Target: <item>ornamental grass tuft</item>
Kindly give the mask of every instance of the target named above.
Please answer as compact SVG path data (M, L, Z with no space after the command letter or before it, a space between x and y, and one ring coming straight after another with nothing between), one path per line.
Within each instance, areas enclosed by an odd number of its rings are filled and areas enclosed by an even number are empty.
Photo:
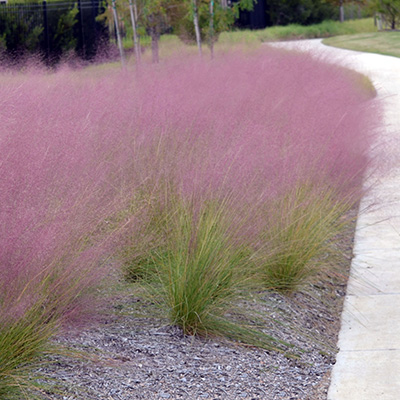
M356 207L359 198L354 196L344 197L336 192L333 188L327 187L322 183L316 186L304 182L300 182L280 198L268 205L266 231L262 233L262 245L255 253L253 257L260 271L264 285L273 290L284 292L292 292L310 281L326 268L331 266L330 259L335 256L336 247L334 241L337 236L353 221L349 215L352 208Z
M165 234L165 247L163 252L156 255L154 261L161 284L161 291L160 295L168 310L170 319L175 324L181 327L185 334L206 334L218 329L217 322L219 317L223 316L224 312L242 279L245 271L240 269L243 265L243 251L240 244L235 243L232 230L232 220L229 211L229 198L211 200L207 199L197 205L197 199L188 199L176 197L171 212Z

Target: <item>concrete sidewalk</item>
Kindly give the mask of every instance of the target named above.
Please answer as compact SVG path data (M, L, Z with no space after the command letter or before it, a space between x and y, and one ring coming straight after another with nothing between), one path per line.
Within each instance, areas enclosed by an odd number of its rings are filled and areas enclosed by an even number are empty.
M309 52L317 57L321 56L330 62L339 63L369 76L378 92L377 98L383 105L383 126L379 129L378 146L374 151L383 168L374 172L368 179L367 185L374 184L373 188L363 200L360 209L366 211L359 213L355 237L354 255L342 317L342 323L338 345L340 350L332 374L328 396L328 400L400 400L400 394L400 59L391 57L332 48L322 45L321 39L300 41L277 43L273 46Z

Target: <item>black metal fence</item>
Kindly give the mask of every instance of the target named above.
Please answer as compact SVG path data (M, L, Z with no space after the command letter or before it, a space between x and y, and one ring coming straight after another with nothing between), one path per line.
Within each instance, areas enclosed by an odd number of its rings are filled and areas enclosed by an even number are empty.
M95 56L100 45L108 41L108 28L104 23L98 20L98 16L104 12L104 6L102 0L60 0L58 1L42 1L5 4L0 4L0 50L6 54L15 57L29 53L39 53L49 62L56 62L64 53L72 51L84 59L90 59Z

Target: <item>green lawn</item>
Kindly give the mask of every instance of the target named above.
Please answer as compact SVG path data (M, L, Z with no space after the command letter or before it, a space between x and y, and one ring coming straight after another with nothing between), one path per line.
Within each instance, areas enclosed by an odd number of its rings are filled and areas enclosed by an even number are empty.
M269 27L265 29L252 31L248 30L240 30L221 33L219 37L219 43L228 44L235 44L240 43L248 45L263 42L285 40L305 39L330 37L340 35L351 35L370 32L376 32L377 29L374 25L373 18L363 18L365 19L351 20L343 22L327 20L315 25L303 26L297 24L293 24L285 26L277 26Z
M383 31L381 32L356 34L354 35L338 36L324 39L323 43L331 46L353 50L361 51L393 56L400 57L400 32Z

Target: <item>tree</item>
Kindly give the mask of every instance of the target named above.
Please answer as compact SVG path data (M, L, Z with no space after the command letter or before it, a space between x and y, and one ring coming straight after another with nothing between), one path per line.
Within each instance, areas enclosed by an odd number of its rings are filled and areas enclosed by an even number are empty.
M337 7L339 7L339 18L340 22L344 22L345 18L344 7L346 3L357 3L360 5L365 4L365 0L326 0L326 2L330 3Z
M211 57L213 57L214 51L214 44L220 32L227 30L231 27L239 15L239 10L252 10L254 5L257 0L238 0L234 2L226 0L186 0L186 3L190 11L188 14L191 21L192 21L196 40L200 56L202 53L202 40L207 38L210 47Z
M392 29L396 29L396 26L400 19L400 0L373 0L371 6L374 11L380 13L389 24Z
M177 13L183 6L182 0L107 0L109 4L114 4L121 24L127 31L132 25L135 56L138 63L140 61L141 55L140 36L147 33L151 39L152 59L155 64L159 61L159 41L162 34L167 31L176 18ZM113 19L110 7L105 13L101 15L101 19L109 21L109 25L112 30L114 25L110 23ZM115 26L116 34L118 35L117 30Z
M125 57L122 42L119 26L118 16L116 6L116 0L112 0L112 9L114 22L115 26L115 30L117 35L117 41L122 65L125 69Z
M251 10L256 0L237 0L233 3L227 0L112 0L107 0L117 6L119 18L126 24L132 26L136 60L140 61L140 31L147 33L151 39L152 59L156 64L159 60L159 41L162 34L171 30L177 30L190 31L189 35L195 38L200 56L202 52L202 39L208 39L212 55L214 44L219 33L230 28L239 14L239 10ZM111 14L103 17L110 20Z
M63 13L59 18L57 24L57 31L54 37L54 43L53 47L58 48L62 53L70 51L76 49L77 40L74 36L73 28L77 23L76 17L79 11L76 5L72 9L67 12Z
M344 6L345 0L328 0L328 2L334 5L339 7L339 19L342 24L344 21Z
M152 59L153 63L159 63L159 41L163 28L165 24L166 16L166 11L165 7L166 5L164 0L146 0L143 5L142 12L142 23L146 28L147 32L151 38Z
M202 46L200 30L199 19L199 4L201 0L191 0L193 20L196 38L196 42L198 47L199 55L202 56Z
M159 41L162 33L164 33L173 25L175 20L180 18L182 13L182 7L184 7L182 0L137 0L138 14L138 24L144 27L146 31L151 38L152 59L154 63L159 62Z
M137 5L137 0L129 0L129 7L133 32L134 47L135 55L137 63L140 63L141 55L140 45L139 40L137 25L138 18Z
M209 32L209 44L212 60L214 57L214 0L210 0L210 9L209 7L210 13Z

